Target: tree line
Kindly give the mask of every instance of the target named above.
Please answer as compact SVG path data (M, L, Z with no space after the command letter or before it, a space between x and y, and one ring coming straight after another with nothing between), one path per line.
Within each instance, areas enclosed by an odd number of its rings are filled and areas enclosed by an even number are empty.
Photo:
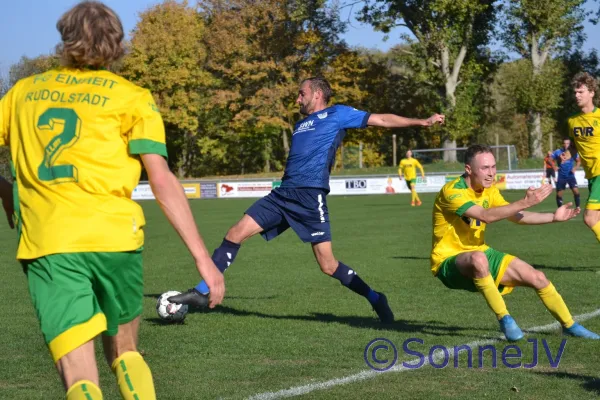
M392 165L392 133L398 134L400 151L410 148L452 148L474 142L514 144L520 157L539 158L566 133L566 117L577 111L569 81L577 72L584 71L600 76L600 64L596 51L583 52L583 25L598 16L587 10L585 0L369 0L343 3L329 0L201 0L193 4L169 0L142 11L127 43L126 57L111 70L152 91L165 121L170 166L180 177L277 171L283 170L294 124L301 117L295 102L300 81L309 76L325 76L335 89L333 101L373 112L425 117L437 111L447 115L446 125L424 133L416 128L390 132L373 128L349 131L345 145L363 143L365 166ZM350 47L341 39L348 25L340 16L350 8L358 19L385 33L401 25L412 34L393 39L399 43L386 52ZM20 79L59 65L56 54L22 59L10 68L8 79L0 80L0 91L4 91ZM444 161L456 161L456 152L444 152Z

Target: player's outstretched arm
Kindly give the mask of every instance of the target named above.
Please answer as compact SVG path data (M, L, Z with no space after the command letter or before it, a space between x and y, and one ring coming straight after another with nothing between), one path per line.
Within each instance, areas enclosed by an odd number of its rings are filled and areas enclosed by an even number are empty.
M180 236L194 258L198 271L207 284L210 290L209 305L212 308L222 302L225 291L223 274L217 269L212 260L199 233L186 196L180 183L169 169L166 161L162 156L155 154L142 154L141 158L148 174L149 182L155 197L165 215Z
M6 214L10 228L13 229L14 227L13 219L12 219L14 211L14 203L12 189L12 184L5 179L4 177L0 176L0 196L4 210Z
M541 213L522 211L511 217L508 219L512 222L525 225L536 225L567 221L579 215L581 209L577 209L570 208L573 204L570 202L560 207L553 213Z
M509 219L524 210L540 203L552 193L552 185L546 184L537 189L532 187L529 188L524 199L503 206L488 208L486 209L477 205L471 207L465 211L464 215L468 217L477 219L487 224L499 221L505 219Z
M435 114L426 119L416 119L408 118L392 114L370 114L367 124L369 126L376 126L388 128L400 128L416 126L428 127L437 124L435 123L443 124L445 120L445 115Z

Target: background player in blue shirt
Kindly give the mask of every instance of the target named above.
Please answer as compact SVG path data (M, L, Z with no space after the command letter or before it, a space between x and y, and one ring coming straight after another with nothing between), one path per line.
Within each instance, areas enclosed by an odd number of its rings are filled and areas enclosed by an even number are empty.
M314 254L322 272L339 280L344 286L368 299L381 321L385 323L393 322L394 316L384 295L371 289L357 274L353 269L335 258L332 250L330 224L326 197L329 192L329 174L335 160L336 151L345 136L347 129L374 126L397 128L413 126L429 126L444 122L444 115L435 114L427 119L411 119L391 114L372 114L343 105L327 106L333 91L324 78L310 78L303 81L299 89L297 101L301 113L307 117L296 124L292 136L291 146L281 186L257 201L247 210L241 220L228 231L221 245L214 251L212 259L223 273L234 260L242 242L259 233L268 241L276 237L291 227L303 242L311 243ZM169 298L171 302L187 304L198 307L206 306L208 289L204 282L200 282L196 287L176 296Z
M552 156L556 161L558 165L558 178L556 184L557 193L556 197L557 207L561 207L563 204L563 200L562 195L567 185L572 190L574 197L576 208L580 208L580 195L575 176L575 172L580 163L579 155L576 153L572 154L569 149L571 143L570 139L566 138L563 141L563 147L555 151Z

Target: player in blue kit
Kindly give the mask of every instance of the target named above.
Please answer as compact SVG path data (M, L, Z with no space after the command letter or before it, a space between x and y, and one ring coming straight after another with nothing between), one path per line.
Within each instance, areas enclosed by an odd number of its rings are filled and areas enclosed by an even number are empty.
M326 197L329 192L329 174L334 163L336 151L345 136L347 129L375 126L390 128L399 128L413 126L429 126L444 122L444 115L435 114L427 119L411 119L391 114L373 114L342 105L327 106L332 93L329 83L324 78L310 78L303 81L298 92L297 102L300 106L300 112L307 117L296 124L293 132L290 150L281 186L257 201L247 210L241 220L228 231L220 247L215 250L212 256L214 263L223 273L235 259L242 242L259 233L268 241L273 239L291 227L303 242L311 243L314 254L322 272L339 280L344 286L368 299L381 321L385 323L393 322L394 317L384 294L372 290L357 274L353 269L335 258L332 249L330 223ZM208 286L202 281L194 288L184 293L168 298L171 302L199 307L205 306L207 302Z
M580 159L577 153L573 155L569 149L571 143L569 138L565 138L563 141L563 147L555 151L552 156L557 162L559 166L558 171L558 178L556 184L557 193L556 198L557 207L561 207L563 204L563 200L562 196L567 184L572 191L574 196L576 208L580 209L580 196L575 175L575 171L580 165Z

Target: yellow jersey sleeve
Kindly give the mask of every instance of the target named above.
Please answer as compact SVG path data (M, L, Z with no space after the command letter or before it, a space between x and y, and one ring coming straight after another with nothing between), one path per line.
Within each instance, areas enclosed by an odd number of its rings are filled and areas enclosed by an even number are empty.
M158 108L151 94L148 90L143 90L141 95L135 99L130 111L127 111L122 117L122 122L121 126L122 132L128 139L128 147L130 154L158 154L167 158L166 140L164 124Z
M12 88L0 101L0 146L5 146L9 144L9 136L11 113L11 108L13 93Z
M447 187L442 190L439 199L439 203L442 210L453 213L461 217L468 209L477 204L469 198L466 190L454 188L455 187Z
M415 159L415 163L416 167L418 167L422 175L424 175L424 170L422 166L419 161Z

